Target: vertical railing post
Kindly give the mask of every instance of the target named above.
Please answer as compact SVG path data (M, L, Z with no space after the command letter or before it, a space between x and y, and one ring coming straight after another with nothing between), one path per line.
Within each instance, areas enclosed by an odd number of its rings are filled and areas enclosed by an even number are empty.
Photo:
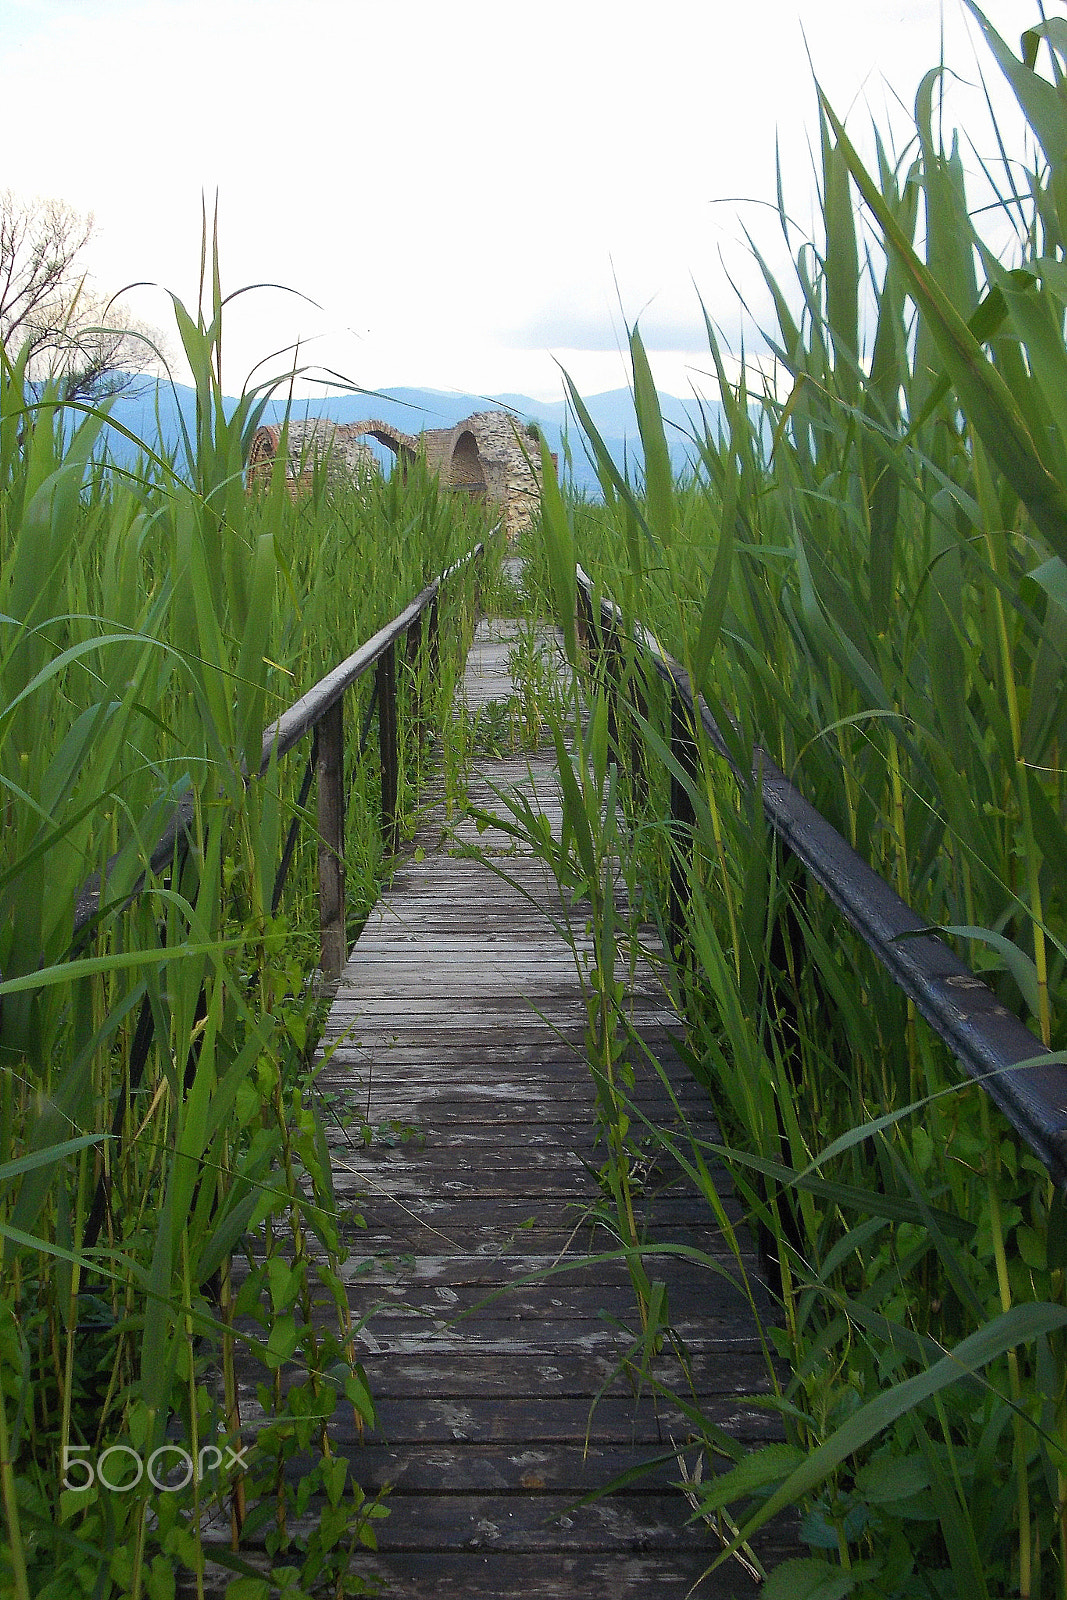
M635 806L645 806L649 797L649 791L646 749L639 722L648 718L648 700L645 691L639 663L635 659L631 665L631 673L629 689L630 708L629 719L629 774L630 790Z
M406 659L411 678L412 712L412 721L415 732L416 751L421 754L425 733L425 721L423 709L423 690L421 664L422 614L415 618L408 631L406 646Z
M428 608L426 637L428 672L430 682L435 685L439 674L440 662L439 609L439 595L435 594Z
M670 812L673 847L671 857L668 917L672 949L681 951L685 942L685 915L689 897L688 881L692 863L694 812L692 797L683 779L672 769L670 776ZM698 753L689 710L673 683L669 688L670 730L670 748L675 764L687 778L696 777Z
M383 847L387 856L395 854L399 841L399 752L395 658L395 646L391 644L379 659L376 669L379 731L381 762L381 822Z
M347 956L345 921L344 823L344 698L343 694L320 720L317 729L316 759L321 970L328 980L340 978Z
M601 623L603 646L604 678L607 706L609 748L613 754L616 765L621 769L623 765L620 738L620 703L622 672L622 651L617 623L614 618L606 624L602 614Z
M472 598L473 616L476 620L480 613L482 586L482 568L485 558L485 543L480 541L480 549L474 556L471 564L473 571L473 581Z
M595 642L591 600L582 583L576 583L576 636L578 644L589 653L591 666Z

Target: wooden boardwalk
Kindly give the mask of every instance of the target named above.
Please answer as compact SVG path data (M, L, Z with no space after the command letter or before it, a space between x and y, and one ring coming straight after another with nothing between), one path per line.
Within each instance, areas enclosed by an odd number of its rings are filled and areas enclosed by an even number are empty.
M555 887L541 864L493 831L479 837L469 820L449 830L436 812L421 830L418 855L401 865L349 958L328 1022L319 1085L372 1130L369 1146L341 1126L331 1135L338 1204L351 1203L367 1218L367 1231L350 1233L350 1301L380 1423L373 1436L337 1435L367 1491L390 1485L388 1518L377 1524L379 1551L356 1570L381 1575L385 1595L410 1597L685 1596L721 1547L713 1529L691 1525L674 1458L610 1496L575 1504L641 1462L679 1450L691 1470L696 1460L685 1417L660 1399L641 1368L639 1314L624 1261L600 1259L616 1247L596 1172L606 1156L595 1144L594 1093L583 1051L585 1012L571 949L554 933L547 911L560 912ZM747 1304L723 1277L673 1256L648 1261L649 1276L664 1280L676 1339L652 1364L652 1376L683 1392L688 1384L706 1415L743 1441L776 1437L773 1416L738 1398L766 1387L766 1372ZM729 1267L731 1258L706 1209L650 1157L639 1220L650 1241L688 1243ZM477 760L470 801L492 807L491 785L532 785L548 814L558 807L552 757ZM482 623L469 659L465 692L471 706L508 695L506 628ZM647 964L638 970L633 1006L642 1037L668 1063L672 1015ZM733 1560L696 1588L697 1595L738 1597L759 1592L741 1564ZM638 1063L635 1102L666 1124L674 1113L656 1072ZM677 1068L678 1096L705 1135L713 1132L700 1094ZM515 883L461 853L466 842L486 848ZM774 1536L757 1548L772 1566L781 1549Z

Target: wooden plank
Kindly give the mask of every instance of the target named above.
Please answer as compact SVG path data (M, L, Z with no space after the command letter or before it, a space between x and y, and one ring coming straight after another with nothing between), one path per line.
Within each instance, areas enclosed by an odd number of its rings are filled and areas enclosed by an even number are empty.
M392 1207L387 1219L373 1206L371 1224L342 1224L347 1245L356 1253L371 1257L388 1251L390 1243L409 1253L432 1248L437 1238L450 1248L460 1244L472 1252L485 1240L499 1240L502 1250L507 1244L548 1257L557 1254L570 1234L576 1230L578 1248L607 1250L614 1243L616 1226L606 1207L593 1214L583 1214L565 1198L555 1197L560 1215L538 1212L530 1202L537 1203L537 1197L508 1197L496 1202L489 1213L481 1199L460 1198L454 1206L417 1199ZM733 1258L718 1234L711 1231L707 1222L686 1211L681 1200L676 1207L658 1206L654 1214L639 1209L637 1216L638 1234L649 1246L652 1261L659 1246L687 1246L709 1253L713 1259L729 1262ZM339 1189L342 1202L352 1197L359 1213L359 1190ZM695 1278L693 1267L679 1265L677 1270ZM747 1248L748 1238L741 1233L742 1248Z
M427 1394L415 1398L381 1397L378 1406L378 1428L358 1434L350 1414L337 1413L336 1437L350 1444L379 1441L393 1446L420 1441L436 1445L464 1442L474 1445L514 1444L525 1440L531 1445L584 1446L587 1440L597 1447L626 1446L651 1452L669 1446L674 1439L683 1447L689 1446L692 1423L683 1413L648 1395L606 1395L592 1409L585 1398L557 1397L551 1407L530 1408L528 1400L505 1394L489 1408ZM780 1424L772 1411L740 1402L735 1395L705 1397L704 1406L708 1421L742 1440L769 1441L778 1437ZM691 1464L695 1453L689 1447L686 1453Z
M547 1121L559 1117L564 1110L593 1121L596 1105L595 1088L590 1078L578 1081L564 1075L551 1082L545 1075L510 1082L508 1096L500 1079L466 1082L461 1077L471 1056L462 1052L446 1061L439 1059L438 1071L428 1078L413 1065L411 1073L387 1078L394 1111L391 1121L405 1121L403 1107L424 1108L431 1126L467 1122L472 1126ZM368 1106L369 1074L320 1072L316 1082L326 1123L339 1129ZM675 1132L685 1146L689 1132L706 1144L717 1137L717 1128L695 1087L675 1095L685 1111L684 1121ZM648 1084L626 1094L630 1116L661 1113L674 1124L676 1115L673 1099L662 1086ZM381 1088L382 1063L362 1063L377 1067L377 1086Z
M414 1150L421 1155L447 1152L480 1155L488 1162L498 1156L509 1161L516 1161L515 1151L545 1150L559 1157L566 1150L588 1152L596 1145L595 1131L591 1126L586 1132L586 1137L580 1142L571 1125L553 1120L532 1120L519 1129L513 1122L489 1123L456 1117L447 1129L436 1126L423 1130L395 1147L398 1155ZM660 1171L669 1168L676 1174L678 1169L666 1154L661 1154ZM558 1117L558 1108L552 1107L553 1114ZM393 1154L391 1141L388 1153Z
M357 1043L336 1043L329 1060L317 1071L316 1085L333 1093L358 1093L371 1070L401 1093L406 1085L453 1098L485 1096L497 1090L499 1098L549 1091L561 1106L566 1099L587 1099L595 1093L592 1076L575 1046L549 1041L540 1046L517 1041L509 1050L491 1041L454 1044L438 1039L405 1044L401 1041L372 1049ZM672 1092L688 1111L714 1125L704 1092L693 1082L672 1085ZM641 1079L626 1096L632 1101L663 1098L666 1092L659 1079Z
M647 1463L645 1475L627 1486L628 1493L663 1493L679 1481L681 1471L676 1453L670 1446L641 1450L631 1440L612 1444L532 1444L526 1441L498 1445L443 1443L428 1448L423 1438L404 1444L372 1445L353 1440L350 1447L359 1482L370 1493L389 1489L393 1495L550 1493L577 1498ZM689 1449L690 1460L696 1459L696 1451Z
M761 1588L736 1558L706 1577L702 1575L715 1553L713 1547L696 1553L632 1550L621 1553L555 1552L540 1550L532 1563L529 1553L495 1552L476 1547L459 1553L382 1551L357 1555L352 1570L386 1600L535 1600L598 1600L602 1596L617 1600L707 1600L757 1600ZM756 1548L769 1564L796 1553L790 1541L757 1535ZM228 1574L221 1567L208 1572L220 1596ZM191 1587L178 1591L182 1600L196 1592Z
M575 1597L609 1597L613 1600L688 1600L746 1600L759 1595L759 1586L735 1560L704 1580L701 1575L715 1552L702 1550L700 1556L635 1549L609 1556L579 1552L564 1554L539 1550L534 1565L526 1554L487 1553L476 1548L458 1555L381 1552L374 1556L360 1556L356 1570L382 1579L384 1600L499 1600L571 1600ZM763 1548L771 1561L792 1549L764 1541Z
M377 1428L361 1433L343 1405L331 1423L331 1439L369 1493L392 1485L378 1553L359 1557L359 1571L382 1576L388 1595L478 1597L668 1594L745 1595L757 1591L740 1566L700 1582L719 1546L711 1529L691 1528L676 1461L662 1462L622 1494L574 1502L690 1436L691 1423L668 1397L683 1394L742 1443L781 1437L774 1409L749 1403L772 1383L733 1250L668 1153L654 1149L634 1181L638 1225L647 1235L646 1269L666 1286L673 1333L656 1356L643 1358L640 1313L596 1171L606 1157L596 1137L596 1087L585 1059L586 1013L578 967L594 959L581 905L565 912L547 867L496 831L436 819L420 835L423 859L404 859L345 966L324 1035L318 1074L343 1236L352 1253L342 1269L358 1353L377 1405ZM682 1150L720 1137L705 1096L673 1055L669 1037L681 1027L655 970L655 931L641 929L633 973L622 950L615 975L629 986L633 1023L671 1079L671 1092L635 1047L631 1118L673 1129ZM477 805L494 806L491 782L520 786L560 825L561 811L551 751L483 763L468 784ZM473 705L509 693L505 645L493 644L495 676L465 682ZM240 1376L242 1414L251 1437L259 1416L252 1375ZM772 1313L743 1227L744 1262L762 1315ZM729 1217L740 1224L743 1211L719 1172ZM771 1530L767 1549L792 1551L791 1535ZM471 846L496 850L492 868L470 856ZM579 961L557 931L569 917Z
M430 1225L447 1218L451 1227L469 1238L474 1230L492 1228L507 1236L517 1234L522 1240L555 1236L566 1239L574 1227L579 1214L569 1197L515 1197L497 1202L489 1213L479 1199L436 1194L418 1197L388 1219L389 1230L407 1220L415 1226ZM673 1192L654 1196L654 1207L648 1196L641 1197L636 1213L639 1226L647 1228L652 1238L676 1237L691 1241L720 1239L705 1209L688 1192ZM743 1226L739 1206L729 1194L723 1201L733 1223ZM356 1242L372 1235L365 1227L356 1234ZM592 1220L585 1228L586 1234L593 1225Z
M569 1319L532 1318L526 1321L486 1322L475 1318L452 1327L423 1320L418 1327L372 1317L362 1320L354 1339L365 1364L370 1357L381 1363L419 1362L437 1370L458 1359L477 1360L492 1375L479 1393L497 1393L498 1363L507 1370L507 1393L527 1382L532 1408L542 1404L541 1373L554 1365L562 1348L602 1365L604 1375L626 1371L637 1375L646 1367L640 1350L641 1332L636 1309L628 1327ZM687 1388L691 1376L696 1382L717 1364L749 1375L764 1362L763 1347L750 1322L743 1332L737 1323L690 1333L684 1363L671 1356L652 1364L649 1375L657 1380ZM313 1316L314 1323L331 1320L328 1311L324 1317ZM682 1325L677 1332L683 1340L687 1331Z
M437 1254L409 1253L398 1248L395 1252L352 1256L340 1268L342 1280L352 1286L380 1284L395 1285L400 1293L410 1284L446 1285L455 1292L467 1286L482 1286L486 1291L521 1280L546 1280L546 1275L573 1289L588 1284L603 1284L621 1281L626 1267L616 1254L587 1255L579 1238L569 1259L563 1252L564 1239L559 1250L540 1253L485 1250L464 1254L461 1248L443 1249ZM728 1269L734 1260L726 1244L709 1237L702 1248L710 1261ZM648 1251L649 1263L658 1261L654 1251ZM525 1238L520 1232L515 1237L520 1246ZM453 1242L440 1237L442 1248ZM686 1264L685 1270L691 1278L694 1270ZM657 1265L655 1276L665 1276ZM357 1249L361 1234L353 1242Z
M460 1335L490 1323L541 1322L540 1338L546 1338L547 1318L564 1315L569 1323L604 1321L605 1314L616 1321L632 1323L638 1318L631 1283L616 1276L615 1281L572 1283L563 1278L512 1287L503 1287L496 1298L487 1302L484 1286L470 1284L426 1285L417 1281L408 1283L389 1282L381 1294L367 1294L375 1309L366 1315L374 1331L390 1322L407 1321L417 1328L428 1319L440 1330L454 1329ZM741 1286L720 1298L721 1284L696 1284L690 1271L667 1279L672 1326L693 1349L706 1344L709 1328L727 1320L743 1327L746 1338L752 1333ZM650 1272L663 1280L671 1259L649 1257Z
M572 1116L592 1123L591 1108L595 1114L596 1094L594 1083L584 1069L580 1077L563 1062L512 1076L503 1062L495 1074L471 1067L471 1052L466 1050L443 1055L436 1049L432 1050L438 1069L431 1075L413 1061L406 1073L403 1060L395 1064L400 1069L398 1077L390 1069L387 1051L379 1057L363 1056L358 1071L341 1063L342 1072L322 1072L317 1080L327 1117L353 1117L373 1103L374 1093L384 1087L394 1094L397 1105L424 1103L430 1116L467 1117L473 1123L498 1120L506 1105L545 1107L549 1117ZM705 1144L716 1141L718 1130L696 1088L674 1093L686 1118L681 1134L688 1128ZM644 1109L674 1111L674 1101L659 1084L640 1085L625 1099L630 1115L639 1119Z
M546 1493L501 1495L460 1493L445 1495L392 1496L389 1517L376 1528L380 1551L465 1552L476 1550L532 1553L570 1551L674 1550L694 1543L686 1528L690 1507L680 1494L610 1496L577 1508L570 1496Z
M521 1366L513 1352L503 1355L459 1348L413 1351L377 1351L375 1339L357 1335L356 1347L376 1401L393 1397L455 1399L482 1406L494 1406L503 1398L515 1396L517 1384L528 1384L531 1415L563 1397L583 1401L591 1408L596 1395L631 1397L641 1377L639 1362L626 1365L600 1351L582 1352L569 1347L548 1353L537 1351ZM769 1390L765 1360L753 1350L738 1350L729 1355L719 1349L708 1354L697 1352L684 1368L674 1356L659 1357L655 1370L656 1382L674 1392L700 1399L707 1396L749 1398ZM253 1385L242 1384L242 1418L253 1423L259 1412Z
M377 1027L363 1029L362 1043L355 1045L350 1037L340 1048L344 1051L344 1062L357 1066L361 1055L365 1059L377 1052L383 1055L401 1046L422 1046L431 1059L435 1052L435 1044L442 1033L439 1019L409 1019L399 1013ZM507 1021L507 1037L514 1038L517 1050L558 1041L558 1034L547 1029L542 1022L531 1022L530 1009ZM498 1046L502 1033L501 1018L487 1018L480 1025L463 1027L452 1039L472 1054ZM579 1035L574 1031L572 1057L578 1058ZM354 1033L358 1018L350 1018L344 1032ZM584 1061L576 1061L583 1074L588 1074Z

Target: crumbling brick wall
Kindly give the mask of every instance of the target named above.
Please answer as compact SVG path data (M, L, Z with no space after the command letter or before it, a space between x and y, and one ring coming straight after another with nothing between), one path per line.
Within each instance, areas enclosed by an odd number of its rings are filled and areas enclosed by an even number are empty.
M359 481L379 472L377 460L358 430L320 418L290 422L287 431L286 481L291 495L310 487L318 464L323 462L330 478ZM263 426L256 430L250 450L246 479L249 489L256 482L269 483L273 463L281 446L282 430L279 426Z
M356 480L364 473L377 470L377 462L364 437L373 436L393 450L401 464L421 454L431 472L438 474L443 487L485 498L489 506L500 513L508 540L513 540L529 524L539 508L541 488L540 444L537 437L507 411L476 412L452 429L427 430L417 437L405 434L378 420L338 425L324 418L289 424L287 474L292 493L300 483L309 482L314 457L326 455L332 472L344 472ZM280 428L267 426L256 431L249 458L248 483L268 475L280 444Z
M326 419L317 418L299 422L290 422L288 433L288 453L289 475L296 476L312 471L317 462L324 462L329 476L336 478L342 475L358 480L378 472L378 464L373 451L360 434L347 425L337 425Z
M454 448L453 461L464 458L463 438L472 436L477 444L477 454L489 501L502 512L507 537L512 541L529 524L539 508L541 489L540 445L538 439L526 431L525 426L508 412L498 410L475 413L453 430Z

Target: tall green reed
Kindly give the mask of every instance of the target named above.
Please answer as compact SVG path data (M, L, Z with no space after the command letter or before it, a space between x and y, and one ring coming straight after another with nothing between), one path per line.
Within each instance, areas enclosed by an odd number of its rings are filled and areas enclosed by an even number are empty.
M1063 1048L1065 823L1063 773L1067 468L1062 419L1065 370L1062 198L1067 34L1058 18L1027 31L1017 58L971 7L1031 126L1040 158L1022 166L1004 148L999 209L1013 223L1016 257L1005 263L984 236L958 147L939 143L933 114L943 69L922 81L911 149L896 162L876 136L876 175L869 174L833 110L820 100L821 237L799 244L791 289L757 255L778 323L765 331L778 381L755 393L746 367L732 384L709 317L707 326L723 410L696 435L697 473L676 484L641 337L632 335L633 390L645 461L638 481L615 467L572 388L573 405L600 470L605 506L545 516L546 555L560 622L573 615L576 555L623 610L625 628L649 626L704 695L743 774L759 741L853 845L962 950L1044 1042ZM687 934L673 980L688 1017L690 1058L718 1107L736 1185L772 1245L783 1316L773 1336L794 1369L781 1403L793 1456L747 1463L706 1490L704 1509L749 1502L739 1539L784 1505L801 1502L812 1560L782 1574L776 1593L1065 1594L1067 1581L1063 1200L974 1085L965 1084L923 1023L769 837L755 784L739 789L697 724L697 776L672 763L662 701L634 655L625 665L630 725L651 756L648 795L634 791L634 835L665 910L670 864L686 872ZM687 786L695 821L685 834L662 826L670 777Z
M268 385L226 406L221 376L223 297L213 248L198 311L174 310L199 397L195 424L172 462L158 446L123 476L99 470L95 455L109 425L105 408L61 409L50 395L28 402L23 359L0 359L0 759L5 825L0 868L0 1209L0 1430L1 1571L14 1594L170 1594L179 1565L205 1586L202 1526L209 1500L229 1506L234 1528L314 1577L340 1573L350 1541L373 1539L373 1514L331 1451L325 1422L338 1402L369 1418L373 1406L351 1344L339 1271L342 1247L308 1061L314 1040L313 844L299 852L290 890L275 909L273 887L283 834L297 805L299 762L277 763L256 783L264 725L476 539L474 519L424 481L379 483L360 496L316 489L295 505L279 483L263 496L245 494L242 466ZM135 1468L170 1438L196 1456L244 1442L234 1358L239 1345L264 1367L275 1411L259 1426L247 1477L217 1472L177 1493L157 1492ZM304 1482L325 1496L319 1526L299 1549L287 1529L285 1459L318 1439L319 1461ZM127 905L177 801L186 801L189 845ZM131 1474L115 1492L73 1468L117 1444ZM372 899L381 846L371 841L356 856L357 907ZM75 909L84 884L96 880L100 910L75 941ZM413 680L403 716L406 772L417 781ZM349 817L349 838L378 841L377 817L364 806ZM249 1273L238 1283L230 1259L246 1238L259 1241ZM311 1312L323 1292L338 1312L332 1333ZM373 780L356 774L352 795L376 806ZM305 1376L281 1385L282 1367L296 1361Z

